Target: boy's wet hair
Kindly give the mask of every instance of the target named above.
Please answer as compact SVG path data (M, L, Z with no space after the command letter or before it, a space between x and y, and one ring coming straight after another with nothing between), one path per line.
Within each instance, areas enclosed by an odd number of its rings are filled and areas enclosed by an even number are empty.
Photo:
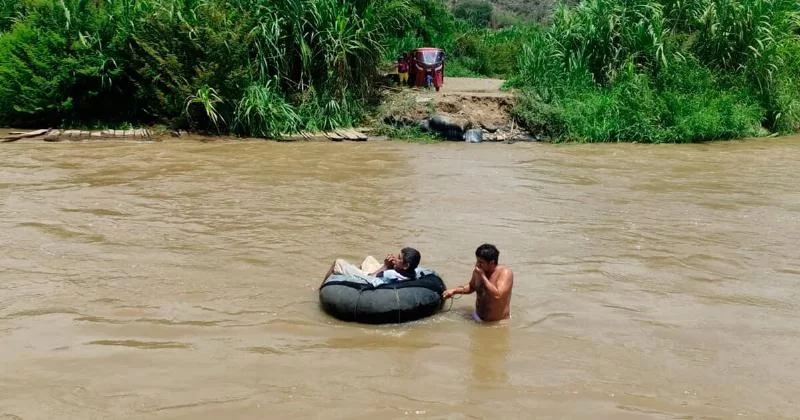
M489 262L493 262L497 265L499 258L499 251L494 245L486 243L482 245L477 248L475 253L476 257L482 260Z

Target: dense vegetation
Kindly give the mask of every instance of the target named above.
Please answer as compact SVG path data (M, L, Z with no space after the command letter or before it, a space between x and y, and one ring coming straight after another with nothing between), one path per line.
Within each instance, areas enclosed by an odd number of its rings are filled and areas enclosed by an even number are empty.
M380 65L391 61L399 52L423 45L442 45L457 56L482 53L478 30L456 18L437 0L0 0L0 125L26 127L73 125L90 126L163 123L171 126L270 137L300 130L314 130L358 124L374 103ZM506 72L515 65L516 57L509 56L488 67L485 59L460 64L453 62L453 71L469 74ZM456 42L456 33L469 28L470 36L460 38L469 42Z
M585 0L576 6L559 5L543 26L491 8L481 0L465 0L450 8L437 0L0 0L0 125L40 127L66 125L118 126L126 123L165 124L172 126L269 137L302 129L313 130L358 124L370 112L378 98L379 69L389 69L397 54L419 46L438 46L447 51L447 75L506 77L521 96L514 114L521 124L559 139L583 141L696 141L800 130L800 49L796 0Z
M763 133L765 129L774 132L794 132L800 129L800 43L798 39L798 3L792 0L664 0L656 1L585 0L576 8L558 7L551 24L527 40L511 85L525 91L515 113L530 129L546 132L558 138L581 141L600 141L685 142L735 138Z
M408 21L408 25L392 35L389 41L386 60L394 60L399 53L421 46L433 46L444 49L447 55L446 72L448 76L472 76L505 77L515 71L524 42L532 36L537 27L530 23L522 24L522 19L493 11L489 3L482 0L467 0L457 3L452 10L437 0L411 0L409 9L412 17Z
M267 136L304 129L314 130L353 124L363 116L366 100L373 97L377 71L390 36L406 25L409 4L401 0L303 0L281 1L259 0L0 0L0 28L6 31L0 35L0 124L18 126L83 125L161 122L180 126Z

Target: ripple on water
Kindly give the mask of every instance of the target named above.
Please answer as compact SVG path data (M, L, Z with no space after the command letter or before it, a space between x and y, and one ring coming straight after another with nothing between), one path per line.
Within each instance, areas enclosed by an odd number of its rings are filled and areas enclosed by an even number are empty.
M544 418L731 418L742 412L756 418L795 418L800 412L796 403L800 333L797 279L800 275L797 175L800 138L705 145L470 145L454 142L422 146L384 142L350 143L190 142L179 140L143 145L17 143L0 148L0 248L0 365L0 418L55 418L193 417L199 419L309 416L325 418L423 413L431 417L517 418L528 412ZM436 268L451 286L463 285L474 261L475 246L495 242L516 274L511 319L485 328L471 321L475 295L448 302L442 315L400 326L362 326L335 321L319 309L316 286L334 258L358 259L393 252L405 245L420 247L424 263ZM64 402L45 397L67 393Z
M114 346L118 346L147 350L166 349L192 349L191 344L173 341L144 341L129 339L127 340L96 340L85 343L85 345Z

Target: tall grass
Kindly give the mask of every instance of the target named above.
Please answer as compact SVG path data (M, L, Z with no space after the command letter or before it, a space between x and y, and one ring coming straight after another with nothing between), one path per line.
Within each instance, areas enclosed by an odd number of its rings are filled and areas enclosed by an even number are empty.
M448 54L452 51L457 34L472 26L462 24L458 22L443 3L437 0L409 0L409 6L406 11L409 24L405 26L398 26L390 34L387 44L385 59L393 60L400 54L419 47L436 47L444 49Z
M8 29L0 35L0 124L24 126L85 123L160 122L172 125L253 135L274 136L289 131L312 127L322 129L357 123L363 114L364 103L375 93L377 70L390 36L408 24L409 4L404 0L351 1L347 0L42 0L26 3L24 10L10 0L0 0L0 29Z
M448 63L448 72L452 75L495 77L505 78L517 71L518 58L526 42L538 28L531 25L518 25L495 30L483 28L465 28L455 37Z
M515 112L521 122L558 138L582 141L605 141L684 142L743 137L754 134L762 127L779 132L796 131L800 126L800 103L796 97L800 81L797 2L787 0L667 0L657 1L585 0L575 7L559 6L554 14L551 26L531 35L519 56L518 70L509 83L526 93Z
M800 130L800 20L797 0L585 0L574 6L558 5L546 26L516 24L497 29L475 26L475 19L459 19L439 0L0 0L0 125L35 126L161 123L177 127L269 137L300 130L317 130L359 124L370 111L378 91L379 68L400 53L424 45L446 49L446 75L505 77L521 94L514 112L521 124L559 139L589 141L686 142L741 137L762 131L791 132Z
M518 56L531 31L537 30L535 24L516 15L515 24L504 25L500 28L491 28L502 15L505 21L511 21L511 16L492 13L490 3L480 0L456 4L452 10L439 0L410 0L409 26L398 28L389 40L384 59L392 62L397 56L414 48L425 46L443 48L446 54L446 75L453 76L484 77L499 77L504 78L516 72Z
M0 0L0 32L3 32L9 29L18 15L22 9L22 5L20 1L16 0Z

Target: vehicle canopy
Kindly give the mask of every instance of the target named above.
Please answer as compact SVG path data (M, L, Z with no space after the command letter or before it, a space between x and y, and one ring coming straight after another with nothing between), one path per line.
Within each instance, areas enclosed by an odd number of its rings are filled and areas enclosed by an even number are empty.
M444 61L444 51L439 48L423 47L425 48L419 48L412 50L410 55L415 62L420 65L426 67L436 67L442 65Z

